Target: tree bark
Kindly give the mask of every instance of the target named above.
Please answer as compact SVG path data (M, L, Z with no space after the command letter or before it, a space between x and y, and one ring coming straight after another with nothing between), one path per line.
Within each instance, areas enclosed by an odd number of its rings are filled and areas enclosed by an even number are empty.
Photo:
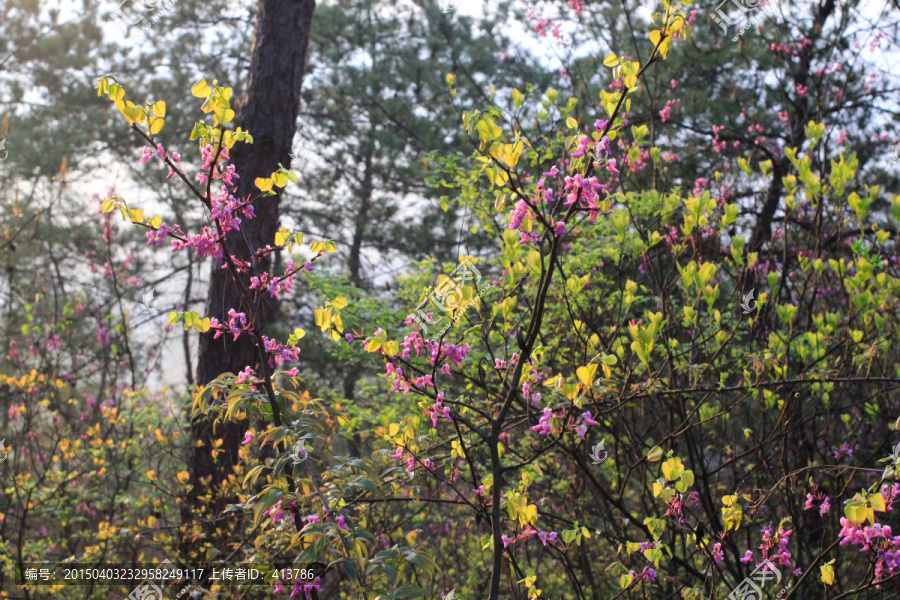
M749 252L759 252L765 242L770 239L772 222L779 207L782 194L784 190L783 177L790 173L791 163L787 157L783 156L773 161L772 179L750 239ZM792 145L799 150L806 139L805 127L809 118L809 97L797 95L795 104L796 111L791 120ZM812 58L811 46L802 46L796 66L792 67L794 85L809 86L809 75ZM814 41L820 38L825 23L835 9L835 0L825 0L816 10L813 26L806 37Z
M290 166L290 152L299 111L300 94L314 9L316 0L260 0L245 95L235 104L235 126L249 131L253 138L253 144L238 143L229 151L239 177L234 197L242 198L259 193L253 181L259 177L269 177L279 164ZM191 421L190 471L192 488L188 498L188 507L199 505L199 495L215 491L237 463L240 444L246 424L229 424L214 431L210 421L201 416ZM196 379L198 386L204 386L224 372L236 373L248 366L258 369L259 361L256 340L244 334L236 342L226 335L214 340L211 331L201 335ZM240 231L229 234L226 239L229 249L242 260L251 260L256 249L274 244L274 235L278 228L280 195L262 198L254 204L255 218L242 220ZM248 318L253 318L250 307L245 305L228 271L213 263L206 307L207 315L227 323L229 309L247 313ZM256 323L261 326L271 320L277 307L275 303L267 301L256 310ZM216 461L211 455L212 443L215 438L223 439L223 452ZM257 273L269 272L271 259L267 257L255 264ZM210 508L217 513L224 507L226 499L216 498Z

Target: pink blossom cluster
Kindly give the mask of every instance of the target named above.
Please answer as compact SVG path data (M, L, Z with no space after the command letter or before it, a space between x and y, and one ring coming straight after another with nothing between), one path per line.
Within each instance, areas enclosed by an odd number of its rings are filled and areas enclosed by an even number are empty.
M292 591L289 597L292 598L302 591L304 594L307 600L311 600L311 593L313 590L320 591L322 590L320 577L316 577L312 582L304 583L305 580L299 579L294 580L292 587ZM276 581L274 588L274 592L277 593L284 591L285 587L283 580ZM283 579L290 580L290 575L285 572Z
M584 411L581 416L581 423L577 426L576 432L580 439L584 440L586 432L588 427L598 425L598 422L594 420L591 411Z
M590 224L595 224L599 215L599 207L600 193L606 193L606 187L600 183L595 175L585 179L578 172L573 176L568 176L564 178L565 183L564 194L566 207L577 203L588 210ZM615 159L610 159L607 163L607 167L611 172L618 173L615 167Z
M849 458L853 458L854 451L859 449L859 445L857 443L852 449L849 444L850 443L844 442L841 447L836 450L832 451L834 459L839 459L845 456Z
M641 172L646 168L649 163L650 155L650 151L645 148L641 148L638 152L636 158L632 161L630 153L624 155L624 163L629 169L633 173Z
M266 289L272 297L278 298L281 292L289 293L292 284L297 272L301 269L290 259L282 277L274 277L270 280L267 273L263 273L258 277L251 277L251 284L248 289ZM310 271L312 266L309 261L303 268Z
M286 514L289 514L291 518L291 523L294 523L294 517L292 513L293 510L297 505L294 501L282 507L282 500L280 500L274 505L263 513L266 516L272 516L272 525L276 525L281 521L286 519Z
M673 107L679 107L681 100L678 98L667 100L665 107L659 112L659 114L662 122L665 123L671 116L673 111Z
M770 43L770 50L777 53L788 55L797 55L803 48L812 44L812 40L804 37L798 43L792 44L780 44Z
M567 5L575 11L576 16L580 16L582 11L585 4L585 0L568 0Z
M280 365L284 362L297 361L300 351L300 347L289 347L273 339L262 336L265 352L270 358L268 365L274 368L275 366ZM295 368L287 373L291 376L296 376L299 371Z
M433 427L437 427L438 418L442 417L450 421L450 411L449 407L444 407L442 403L444 399L444 392L442 391L437 394L435 403L431 405L429 415L431 419Z
M655 570L652 567L648 566L643 568L639 573L633 570L629 570L629 574L630 574L637 580L642 581L655 582L657 574Z
M548 532L536 530L529 524L527 524L520 533L511 538L507 535L503 535L501 539L505 548L520 541L536 535L545 547L548 543L552 544L558 542L558 534L554 531Z
M827 495L822 492L817 491L818 486L814 486L813 492L807 494L804 510L810 510L817 508L821 517L830 511L830 501Z
M530 429L539 433L540 435L545 436L553 432L553 428L550 422L554 416L553 410L546 406L543 410L543 414L537 425L531 427Z
M717 564L722 564L724 557L724 553L722 550L722 545L719 541L714 545L712 553L713 559Z
M727 142L720 138L719 134L724 128L724 126L713 125L712 128L714 135L713 144L713 148L714 152L719 153L723 152L727 147Z
M222 186L220 193L211 199L211 215L214 220L218 221L223 235L229 231L238 230L240 227L241 220L238 214L242 213L246 218L251 219L255 217L253 206L249 202L243 202L238 200L231 194L226 186ZM230 170L234 166L229 166Z
M761 529L763 535L762 542L759 547L762 552L762 559L756 566L762 565L765 560L791 568L791 554L788 547L792 530L784 530L780 529L773 535L773 527L766 526ZM746 563L753 560L753 552L749 549L740 560ZM794 571L796 575L802 572L799 568Z
M696 196L700 196L702 194L703 190L707 188L709 181L705 178L700 177L696 179L692 193Z
M248 381L253 389L255 389L255 384L262 383L262 380L258 378L250 366L247 366L243 371L239 373L234 383L237 386L242 385ZM252 440L252 435L248 431L246 436L250 436L250 440ZM245 443L249 443L249 441L245 435Z
M891 526L876 523L865 527L852 525L846 517L841 517L840 522L842 528L838 535L842 539L839 545L860 545L860 552L875 551L874 583L900 573L900 536L893 536Z

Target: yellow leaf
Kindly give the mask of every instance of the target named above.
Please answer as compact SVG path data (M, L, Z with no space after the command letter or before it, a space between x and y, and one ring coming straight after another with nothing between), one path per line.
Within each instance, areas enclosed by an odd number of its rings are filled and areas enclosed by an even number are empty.
M273 186L273 182L271 178L256 178L255 181L256 186L262 191L266 192L271 190Z
M648 453L647 457L649 461L657 461L661 459L663 453L662 449L658 446L654 446Z
M391 423L389 426L389 433L390 437L394 437L398 434L400 430L400 426L399 425L395 423Z
M207 317L195 323L195 329L202 333L206 332L210 329L211 325L211 318Z
M273 178L274 184L278 187L284 187L288 183L289 179L287 172L277 172L273 174Z
M844 511L845 515L852 525L858 526L865 522L868 512L867 507L863 504L857 501L853 501L846 505Z
M834 581L834 569L832 565L834 559L828 563L824 565L820 566L821 576L822 581L827 585L832 585Z
M665 478L669 481L674 481L680 478L681 474L684 472L684 468L680 458L670 458L662 464L662 471Z
M164 124L164 119L160 118L149 117L149 133L152 135L158 134L163 128Z
M576 374L580 382L584 385L589 387L592 386L593 381L598 365L596 364L590 364L592 365L580 367L576 370Z
M610 52L605 58L603 64L607 67L614 67L618 65L619 61L618 57L614 53Z
M496 186L501 187L509 181L509 177L506 172L491 168L488 168L486 171L489 178L492 184Z
M216 117L220 124L226 124L230 122L234 119L235 114L234 110L229 108L216 114Z
M143 213L141 209L134 209L129 211L129 216L133 222L139 223L143 223L144 218Z
M206 83L205 79L201 79L201 81L196 84L191 88L191 92L193 96L200 98L204 98L209 96L212 90L211 90L210 86Z
M151 108L154 115L161 118L165 116L166 112L166 103L163 101L159 101L153 104Z

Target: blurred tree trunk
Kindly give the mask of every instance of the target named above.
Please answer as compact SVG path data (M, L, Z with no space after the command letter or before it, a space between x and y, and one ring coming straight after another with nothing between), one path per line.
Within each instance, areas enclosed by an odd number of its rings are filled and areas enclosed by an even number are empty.
M253 137L253 144L236 144L230 155L240 177L235 196L242 198L258 193L254 183L256 178L270 176L280 163L287 167L298 116L302 80L304 75L309 36L316 0L260 0L245 95L235 104L236 116L235 125L249 131ZM191 424L190 472L192 488L187 508L194 508L202 504L217 512L224 508L227 498L217 499L210 505L198 497L214 491L227 476L236 462L245 424L220 427L214 432L211 423L203 418L194 418ZM201 336L196 381L202 387L224 372L236 373L248 366L259 368L258 352L251 336L243 335L233 343L228 335L214 340L210 332ZM229 235L225 241L237 256L248 261L255 250L274 243L274 233L278 230L280 195L265 197L254 204L256 218L242 221L240 230ZM250 313L244 305L228 271L213 264L206 306L207 315L227 323L228 309ZM257 315L257 323L263 326L272 318L277 307L274 302L266 302ZM211 455L212 441L217 438L222 439L224 452L215 461ZM259 262L260 271L269 271L272 261L267 257ZM204 514L191 514L190 519L204 518Z

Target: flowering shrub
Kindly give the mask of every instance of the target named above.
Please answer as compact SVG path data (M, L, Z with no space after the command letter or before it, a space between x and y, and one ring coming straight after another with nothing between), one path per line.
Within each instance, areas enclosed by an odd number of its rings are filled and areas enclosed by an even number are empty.
M896 451L885 471L873 468L899 434L889 424L900 407L892 394L900 380L896 347L900 258L890 230L872 214L880 202L900 222L900 199L866 183L855 154L833 154L823 140L825 124L808 122L803 147L785 149L791 173L774 175L771 161L738 160L747 191L781 176L785 192L783 216L770 240L753 251L737 225L747 209L718 173L682 180L669 177L676 150L655 146L649 126L626 121L644 73L691 33L684 10L666 2L645 64L612 53L603 61L614 83L596 106L584 108L555 90L500 93L480 110L463 112L463 125L478 147L467 162L446 158L436 175L471 215L472 235L489 251L459 259L476 265L491 286L458 285L461 302L425 313L451 312L453 326L431 339L409 308L432 297L413 278L400 284L393 319L374 309L358 310L347 296L322 283L324 299L312 316L324 340L384 362L375 411L315 396L296 365L307 333L299 327L280 337L261 331L255 313L263 298L287 295L304 277L315 280L318 259L336 248L327 240L304 243L304 233L281 228L271 244L241 260L223 237L256 217L254 208L296 176L283 168L257 180L255 197L234 197L235 167L226 163L235 143L252 143L252 133L227 127L234 117L229 89L202 80L192 90L213 122L194 125L200 169L192 170L188 153L165 148L155 138L166 122L165 102L135 106L111 77L97 84L146 143L141 162L160 161L203 208L209 224L196 231L129 207L126 199L111 193L100 209L146 229L148 244L211 259L230 273L243 298L223 322L191 311L169 314L169 324L255 342L261 366L223 375L194 394L191 412L220 424L245 419L260 426L247 433L225 487L238 499L221 514L186 514L177 535L153 534L159 550L177 551L181 558L320 566L320 575L310 582L272 581L262 593L272 597L433 598L454 588L460 597L568 598L630 596L723 597L756 568L771 564L791 594L816 582L852 595L886 588L898 572L898 538L889 522L900 489ZM114 462L141 468L156 494L130 506L136 521L152 531L165 493L180 503L186 482L173 459L154 465L154 455L90 430L80 434L87 459L115 449ZM65 551L93 561L114 541L120 557L141 554L110 514L100 516L84 497L81 520L97 525L97 535ZM37 374L6 380L19 391L8 417L55 418L50 406L29 407L28 396L50 382ZM126 421L115 404L99 410L114 434L159 422L152 410ZM260 272L257 259L280 250L292 257L279 272ZM333 456L340 439L360 434L361 456ZM95 488L115 483L102 468L89 479ZM164 452L177 432L159 429L154 434ZM675 98L658 115L665 124L681 109ZM53 551L48 544L18 547L19 555ZM48 493L20 473L17 488ZM98 345L112 344L106 324L95 331ZM33 506L26 500L12 514L23 522ZM714 125L713 153L727 145ZM221 522L214 535L199 525L204 519ZM635 185L637 173L654 183Z

